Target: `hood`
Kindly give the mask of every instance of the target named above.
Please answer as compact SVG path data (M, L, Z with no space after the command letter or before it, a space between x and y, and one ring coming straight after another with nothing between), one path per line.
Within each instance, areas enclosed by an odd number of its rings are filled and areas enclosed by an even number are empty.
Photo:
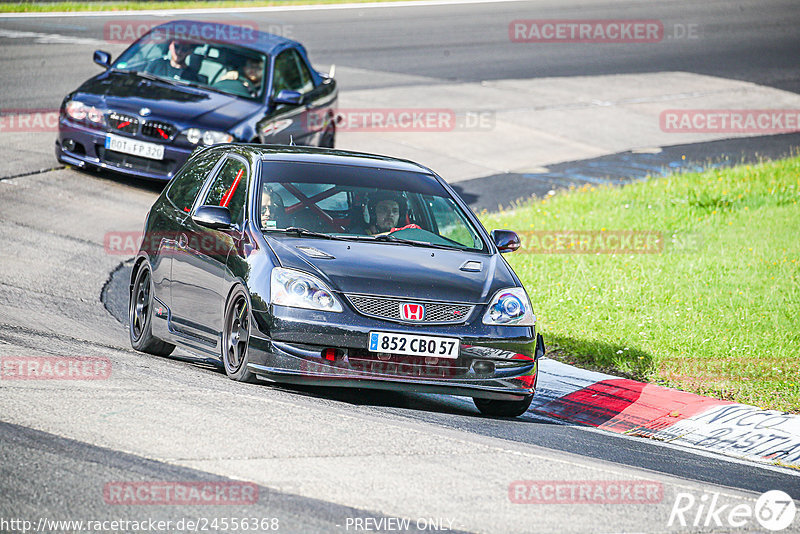
M75 97L92 105L99 105L111 110L138 114L142 107L150 108L152 117L178 123L219 130L228 130L249 116L257 112L262 105L258 102L244 99L194 87L184 87L147 79L125 72L108 71L85 82L75 93Z
M285 236L266 237L284 267L301 270L317 275L338 292L457 302L484 303L499 289L518 285L510 269L500 256L451 250L418 247L400 244L301 238ZM481 270L476 273L460 269L468 261L481 262ZM309 247L332 257L320 258L303 251L302 247Z

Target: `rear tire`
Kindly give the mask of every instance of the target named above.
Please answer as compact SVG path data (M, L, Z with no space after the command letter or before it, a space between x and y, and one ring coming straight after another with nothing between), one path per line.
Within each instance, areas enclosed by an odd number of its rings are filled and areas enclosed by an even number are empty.
M518 401L510 401L490 399L473 398L474 404L483 415L499 417L516 417L525 413L528 409L533 399L533 394Z
M247 367L249 360L249 344L251 317L249 303L245 290L240 286L232 292L225 309L222 338L222 360L227 376L233 380L241 382L256 382L255 376Z
M149 267L144 263L137 273L129 301L129 337L133 348L138 351L160 356L169 356L176 347L152 336L152 314L153 292L152 279Z

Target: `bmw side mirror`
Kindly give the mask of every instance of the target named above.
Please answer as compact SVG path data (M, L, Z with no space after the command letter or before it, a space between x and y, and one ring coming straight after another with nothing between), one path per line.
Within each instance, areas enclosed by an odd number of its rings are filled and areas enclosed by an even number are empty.
M232 228L231 215L227 207L208 205L204 205L197 208L192 220L198 225L213 229L228 229Z
M99 50L96 50L93 55L93 59L95 63L107 69L110 68L111 62L111 55L107 52Z
M282 90L272 99L274 103L279 104L299 105L302 100L302 95L300 92L287 90Z
M517 233L512 231L499 229L491 231L491 236L500 253L513 252L520 248L521 242Z

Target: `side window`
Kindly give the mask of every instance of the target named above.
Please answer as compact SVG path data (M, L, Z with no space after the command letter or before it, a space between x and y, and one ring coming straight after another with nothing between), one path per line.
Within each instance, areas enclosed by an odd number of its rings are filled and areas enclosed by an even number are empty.
M306 93L313 89L313 83L310 75L304 63L295 50L288 50L283 52L276 58L273 88L273 94L277 95L282 90L288 90Z
M166 196L177 209L186 212L190 212L195 199L209 173L221 156L217 152L212 154L202 155L184 167L178 175L174 178L167 191Z
M231 213L231 221L235 224L241 224L244 220L248 180L246 164L235 158L229 158L222 166L211 184L203 204L228 207Z
M314 89L312 78L307 66L300 55L296 51L292 50L291 53L293 55L297 65L300 76L300 81L303 87L297 90L304 94Z

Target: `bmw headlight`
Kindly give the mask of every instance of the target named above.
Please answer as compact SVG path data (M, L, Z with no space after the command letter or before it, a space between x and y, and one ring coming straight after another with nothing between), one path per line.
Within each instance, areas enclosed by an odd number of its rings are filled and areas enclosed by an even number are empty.
M271 277L271 299L273 304L301 308L335 312L342 312L343 308L333 293L322 281L315 277L298 271L277 267L272 270Z
M532 312L532 308L528 297L524 289L520 287L515 287L501 290L495 293L486 312L483 317L483 324L494 325L534 326L536 319Z
M231 134L224 132L208 130L203 130L196 128L190 128L182 132L191 144L198 144L202 139L203 145L211 145L223 143L228 143L233 141L233 137Z
M70 100L65 104L65 112L67 116L76 121L93 123L96 124L103 124L103 112L94 106L89 106L80 101Z

